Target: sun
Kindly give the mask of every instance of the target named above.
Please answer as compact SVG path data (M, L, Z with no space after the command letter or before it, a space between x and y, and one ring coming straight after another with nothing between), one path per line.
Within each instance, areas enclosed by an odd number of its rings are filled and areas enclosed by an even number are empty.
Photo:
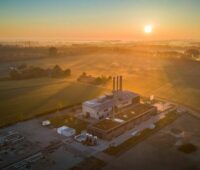
M152 33L153 29L153 26L151 25L145 25L144 27L144 31L147 35L148 34Z

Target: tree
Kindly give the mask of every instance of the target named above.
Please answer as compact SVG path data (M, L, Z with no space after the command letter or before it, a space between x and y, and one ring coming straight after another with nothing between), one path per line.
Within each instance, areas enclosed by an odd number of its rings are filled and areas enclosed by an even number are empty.
M98 85L102 84L102 80L101 77L98 77L96 78L94 83Z
M188 49L185 51L185 55L187 55L187 56L196 58L197 57L200 55L200 53L198 49Z
M57 48L55 47L50 47L49 50L49 56L56 56L58 52Z
M22 64L17 67L19 70L26 69L27 67L27 65L26 64Z
M20 74L19 73L16 69L12 69L12 71L11 69L9 73L11 78L12 79L16 80L20 78Z
M62 68L58 65L55 65L53 69L52 68L51 76L54 77L59 77L63 76L63 72Z
M28 66L20 68L21 69L15 68L10 68L10 72L9 72L11 80L12 79L24 79L37 78L50 76L53 77L60 78L64 77L69 76L71 75L71 71L70 69L62 70L62 69L59 65L55 65L52 69L44 69L39 67L33 66Z
M87 75L86 72L83 72L81 76L84 77L88 76Z
M70 76L71 74L71 70L70 69L66 69L64 72L65 76Z
M77 81L82 81L80 80L87 77L87 76L86 72L84 72L78 77Z

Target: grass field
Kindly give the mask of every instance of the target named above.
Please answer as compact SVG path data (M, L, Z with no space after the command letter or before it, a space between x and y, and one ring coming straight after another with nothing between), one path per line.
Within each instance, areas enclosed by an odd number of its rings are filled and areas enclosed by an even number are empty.
M100 88L87 85L69 82L65 80L61 79L54 79L56 80L48 79L39 79L35 80L29 80L6 82L0 82L0 105L1 111L0 115L1 117L0 122L0 126L1 126L21 120L30 118L37 115L53 110L79 103L85 100L93 98L101 94L104 90Z
M55 66L53 65L58 64L63 68L70 68L72 71L72 76L68 79L42 79L13 81L0 81L0 107L1 113L0 126L20 120L24 118L28 118L46 111L81 102L85 100L102 94L105 90L100 88L95 87L82 84L75 83L75 81L79 75L83 72L94 75L106 75L106 76L119 74L124 76L123 88L131 90L146 96L154 94L154 95L180 103L188 106L196 110L200 110L200 62L187 61L180 59L173 59L161 58L153 56L134 54L125 54L127 55L117 54L94 54L70 57L63 57L24 61L18 63L23 63L40 66L45 68ZM6 72L7 67L9 64L2 63L0 72ZM111 88L111 84L107 84L105 88Z

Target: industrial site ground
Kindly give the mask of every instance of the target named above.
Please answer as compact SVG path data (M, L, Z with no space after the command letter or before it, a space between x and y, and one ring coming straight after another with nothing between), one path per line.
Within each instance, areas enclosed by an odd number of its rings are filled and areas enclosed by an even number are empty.
M108 147L119 146L130 138L134 138L132 134L134 130L128 131L120 136L110 141L106 141L99 139L97 146L87 146L77 142L72 138L66 138L56 132L56 127L53 125L49 127L43 127L40 123L44 120L65 115L69 118L73 115L79 115L81 111L79 107L69 108L60 112L56 112L49 115L18 123L7 127L0 130L1 135L5 134L11 131L15 131L24 137L24 139L13 146L5 149L1 149L0 156L0 169L14 169L12 165L19 166L25 162L25 169L63 170L70 169L127 169L130 167L136 167L137 170L144 169L147 167L151 167L154 169L177 169L175 170L189 169L196 170L200 168L200 135L199 137L200 122L199 118L192 116L189 112L179 113L178 114L177 118L165 126L138 143L134 145L120 154L111 154L104 152ZM184 153L178 149L181 143L192 143L197 149L190 153ZM185 133L184 137L176 137L170 132L175 128ZM145 122L140 125L140 129L144 129L150 122ZM73 117L72 122L76 122L75 124L69 123L76 128L77 117ZM26 159L33 159L32 163L26 164ZM86 122L79 131L84 130ZM68 120L65 124L69 124ZM33 158L35 154L37 158Z
M147 167L151 167L151 169L158 170L162 169L163 170L167 170L172 169L181 170L185 169L192 170L196 170L200 169L200 149L192 153L188 154L183 153L178 150L176 145L181 139L177 138L173 136L169 133L172 128L177 128L185 132L186 138L185 140L194 144L199 148L200 146L200 137L199 133L200 125L200 120L188 114L184 114L179 117L171 124L167 126L140 143L135 146L131 149L125 153L116 158L114 158L115 160L108 163L104 169L108 170L109 169L121 169L119 170L127 169L130 167L135 167L135 169L140 170L146 169Z

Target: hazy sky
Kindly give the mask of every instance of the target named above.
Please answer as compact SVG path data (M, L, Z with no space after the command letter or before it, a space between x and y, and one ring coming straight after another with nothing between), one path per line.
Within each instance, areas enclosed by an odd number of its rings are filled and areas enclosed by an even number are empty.
M9 38L35 38L62 38L68 40L106 40L110 39L115 40L127 40L150 39L160 40L167 39L200 39L200 0L0 0L0 39ZM152 24L154 28L153 33L148 35L144 33L143 28L147 24Z

